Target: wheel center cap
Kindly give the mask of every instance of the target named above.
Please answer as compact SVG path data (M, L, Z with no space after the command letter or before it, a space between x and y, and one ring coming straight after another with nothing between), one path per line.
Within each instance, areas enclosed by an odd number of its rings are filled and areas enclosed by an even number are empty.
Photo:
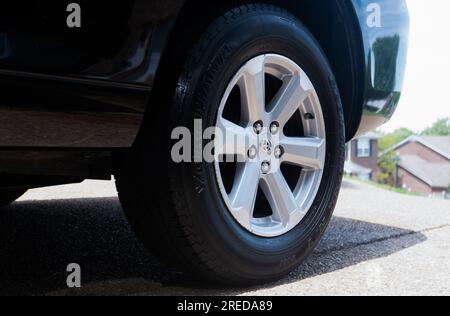
M270 138L266 138L262 140L260 144L260 149L265 153L269 155L273 152L272 151L273 146L272 142Z

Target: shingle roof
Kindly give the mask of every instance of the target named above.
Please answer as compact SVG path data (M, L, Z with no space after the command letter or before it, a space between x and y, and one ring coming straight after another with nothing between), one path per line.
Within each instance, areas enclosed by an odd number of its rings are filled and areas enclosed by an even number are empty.
M381 154L382 155L397 149L409 143L413 142L417 142L429 148L444 157L450 160L450 136L412 136L407 139Z
M412 174L432 187L437 188L447 188L450 183L450 161L445 163L434 163L428 162L417 156L402 156L400 161L399 166Z
M436 151L442 155L450 159L450 136L421 136L416 138L425 145L427 145L432 149Z

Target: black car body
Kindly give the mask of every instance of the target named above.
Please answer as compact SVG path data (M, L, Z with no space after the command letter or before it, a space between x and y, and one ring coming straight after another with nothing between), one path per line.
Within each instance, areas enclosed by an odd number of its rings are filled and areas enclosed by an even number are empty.
M188 20L197 19L195 13L210 12L211 17L205 17L205 24L214 17L214 9L218 12L227 6L233 6L233 1L226 1L222 4L210 4L199 1L165 0L144 1L79 1L82 11L82 28L68 28L66 24L68 1L53 2L30 0L25 7L22 3L5 4L0 13L0 80L1 88L0 111L0 146L5 149L12 148L104 149L128 147L132 145L139 130L146 110L156 106L148 102L162 60L176 55L177 31L181 28L191 27L194 34L199 26L192 25ZM386 0L378 1L382 9L382 27L367 26L369 0L326 1L274 1L291 9L300 16L305 15L303 21L322 44L337 78L345 109L348 139L383 124L393 113L399 100L406 62L408 35L408 18L405 0Z
M32 0L25 3L6 1L0 11L0 187L3 191L19 190L88 179L109 179L114 171L115 158L133 146L143 126L162 119L159 115L166 104L158 104L152 97L152 93L169 71L170 67L184 56L186 47L212 22L229 9L252 1L238 0L220 1L160 0L107 1L99 0L77 0L81 10L81 28L67 25L70 1L57 1ZM338 91L342 100L345 120L345 132L347 141L386 122L394 112L399 100L405 71L409 21L405 0L378 0L375 9L371 0L267 0L263 2L281 7L296 16L309 30L319 43L327 58L336 79ZM369 19L381 9L380 25L375 25Z

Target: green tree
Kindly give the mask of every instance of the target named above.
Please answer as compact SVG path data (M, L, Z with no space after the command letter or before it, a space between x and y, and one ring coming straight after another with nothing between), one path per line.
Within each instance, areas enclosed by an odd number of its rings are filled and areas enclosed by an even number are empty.
M425 129L422 133L422 135L427 136L450 136L450 118L442 118L438 120L433 124L433 125L428 128Z
M414 132L406 128L399 128L392 133L386 134L380 138L379 142L379 146L380 152L384 152L388 150L397 144L401 142L411 136L414 135Z
M449 181L448 188L448 192L450 195L450 183Z
M394 187L396 186L395 180L396 164L396 155L394 152L390 152L381 156L379 160L379 164L380 172L378 176L378 182L382 184L387 185Z
M379 163L380 173L378 179L379 183L386 185L393 186L393 187L397 184L395 183L396 161L396 154L393 150L384 154L382 154L379 159ZM384 134L379 141L379 147L381 154L387 151L399 143L412 136L416 133L406 128L400 128L389 134Z

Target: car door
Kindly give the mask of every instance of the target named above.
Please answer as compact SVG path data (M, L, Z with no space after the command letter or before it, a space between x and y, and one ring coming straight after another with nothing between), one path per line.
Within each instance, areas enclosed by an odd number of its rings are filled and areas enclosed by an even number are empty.
M159 26L168 24L172 14L158 15L158 9L165 2L140 0L132 1L105 1L101 0L59 1L34 0L3 3L0 12L0 147L126 147L131 145L140 127L155 72L155 50L159 47L152 38Z

